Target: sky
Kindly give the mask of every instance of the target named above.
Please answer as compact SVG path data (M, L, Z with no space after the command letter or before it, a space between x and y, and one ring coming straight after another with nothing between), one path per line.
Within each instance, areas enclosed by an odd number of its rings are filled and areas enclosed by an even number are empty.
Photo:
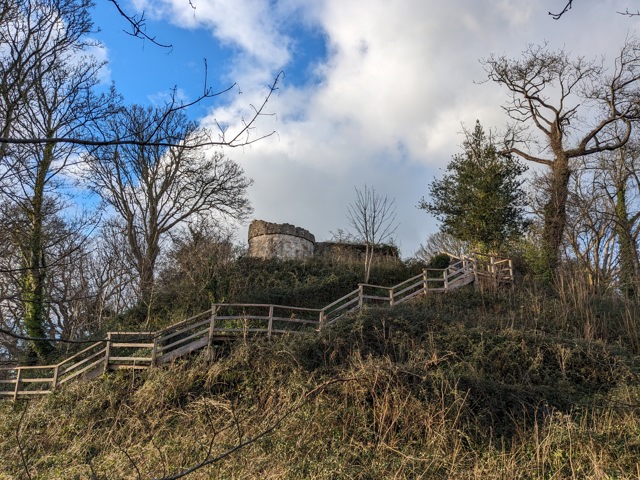
M251 105L259 105L280 71L283 76L252 136L276 133L249 146L223 149L225 156L239 163L254 182L248 193L255 212L237 231L237 243L246 242L247 223L254 218L277 223L289 223L309 230L320 241L329 240L338 229L350 231L346 207L355 200L355 188L369 187L395 201L398 225L394 238L404 258L412 256L428 235L438 231L438 222L416 206L435 177L440 178L452 156L461 152L462 130L479 120L485 129L504 129L508 120L501 107L509 99L507 91L487 81L481 61L493 54L518 58L528 46L546 43L553 49L563 49L572 57L583 56L610 65L627 37L639 34L640 18L616 13L635 7L633 0L574 0L574 7L558 21L547 14L563 9L563 0L121 0L124 11L145 17L146 33L170 49L126 35L126 23L108 0L96 0L95 23L101 30L94 36L104 44L102 54L108 62L103 81L114 83L127 102L149 105L164 101L173 89L187 102L202 94L205 78L212 88L221 91L234 84L230 91L192 109L190 115L208 127L223 123L233 132L251 112Z

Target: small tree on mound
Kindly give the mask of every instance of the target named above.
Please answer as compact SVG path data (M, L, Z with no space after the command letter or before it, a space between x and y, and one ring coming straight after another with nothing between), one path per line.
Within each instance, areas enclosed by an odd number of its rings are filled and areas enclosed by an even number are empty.
M473 131L465 131L466 138L462 145L464 153L455 155L447 167L444 177L433 181L429 186L429 200L422 198L418 207L432 214L442 223L441 231L463 241L470 242L474 247L482 250L497 251L505 242L522 234L526 226L523 209L525 196L522 186L523 181L520 177L526 169L522 164L510 156L501 154L497 151L491 135L487 136L478 120Z
M365 254L364 267L365 271L364 282L368 283L375 248L385 242L392 241L392 237L397 228L395 200L380 194L373 188L366 185L361 189L355 187L356 200L348 206L347 218L356 233L353 237L365 244Z

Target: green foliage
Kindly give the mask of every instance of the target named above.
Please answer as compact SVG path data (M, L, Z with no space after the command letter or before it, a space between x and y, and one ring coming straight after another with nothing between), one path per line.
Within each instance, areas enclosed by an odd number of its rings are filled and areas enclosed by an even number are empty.
M451 259L448 255L444 253L440 253L432 257L427 265L427 268L434 269L444 269L448 267L451 263Z
M313 258L305 260L264 260L253 258L241 258L234 265L231 282L230 301L239 302L261 303L313 307L322 307L356 289L362 278L364 267L361 262L341 262L323 258ZM409 265L397 260L374 262L371 268L370 283L387 286L392 286L419 272L420 268L416 265Z
M477 248L497 251L508 240L521 235L525 228L525 223L523 210L524 198L520 176L526 169L522 164L513 158L499 153L491 137L486 135L478 120L472 133L467 131L463 146L464 152L453 157L443 178L433 181L429 187L430 200L422 199L418 207L434 215L442 224L442 231L464 241L470 242Z
M141 303L131 308L107 328L114 329L136 329L146 321L149 328L158 328L206 310L214 303L256 303L320 308L355 290L361 281L364 270L362 262L356 260L340 261L331 258L321 257L298 260L262 259L250 257L236 258L231 244L214 236L205 238L196 235L176 246L169 256L170 260L157 281L158 289L151 310ZM372 262L370 283L385 286L395 285L420 272L422 268L418 263L405 263L396 259L383 259Z
M425 268L430 269L427 273L429 278L443 278L443 271L449 266L451 262L451 258L447 254L443 253L439 253L431 257Z

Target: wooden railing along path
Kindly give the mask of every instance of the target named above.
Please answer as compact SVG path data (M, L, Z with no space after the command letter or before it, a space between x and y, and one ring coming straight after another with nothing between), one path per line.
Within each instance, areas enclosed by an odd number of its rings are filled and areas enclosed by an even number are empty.
M353 291L322 308L310 308L262 304L214 304L206 311L156 332L109 332L104 339L91 344L84 349L54 365L4 367L0 369L0 397L16 399L47 394L64 384L77 378L92 379L109 370L147 368L164 364L225 339L258 335L270 336L285 333L319 332L346 314L360 309L365 304L385 304L393 306L430 292L446 292L474 282L480 284L488 279L495 285L514 280L511 260L475 255L461 258L453 257L455 261L446 269L429 269L392 287L361 284Z

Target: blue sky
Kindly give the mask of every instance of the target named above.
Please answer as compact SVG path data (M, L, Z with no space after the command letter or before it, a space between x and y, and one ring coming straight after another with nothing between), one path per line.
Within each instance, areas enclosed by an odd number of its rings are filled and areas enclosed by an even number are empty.
M415 207L433 178L441 174L451 156L459 152L462 126L472 126L478 118L485 128L504 128L507 119L500 107L507 99L507 93L483 81L486 77L479 60L492 54L518 56L529 44L547 42L554 48L563 48L573 55L612 59L627 35L637 34L640 20L615 13L634 6L626 0L577 0L572 11L556 22L546 12L560 9L565 2L558 0L351 0L190 0L145 0L122 0L122 6L130 12L146 14L147 33L174 47L166 50L122 33L127 26L107 0L97 0L95 19L109 65L105 75L130 102L148 104L159 101L175 86L186 100L196 97L202 90L206 57L210 86L222 89L236 82L239 87L192 112L193 117L210 126L217 120L236 126L251 104L259 103L278 71L286 74L267 110L275 115L263 118L255 135L275 130L276 134L249 147L225 150L226 155L241 164L254 183L249 193L255 211L253 217L279 223L291 223L311 231L318 240L329 240L332 230L347 229L346 207L354 198L354 187L366 184L395 199L400 223L395 238L404 257L411 256L428 234L437 232L437 222ZM246 225L238 229L237 242L246 241Z

